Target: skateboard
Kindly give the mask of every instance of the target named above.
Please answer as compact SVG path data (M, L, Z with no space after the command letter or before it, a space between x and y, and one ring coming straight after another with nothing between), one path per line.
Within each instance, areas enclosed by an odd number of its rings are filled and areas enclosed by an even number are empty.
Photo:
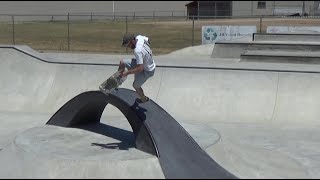
M119 71L115 73L102 83L99 87L100 91L101 91L107 95L111 93L112 91L116 91L119 86L126 80L127 76L125 77L120 77L120 73Z

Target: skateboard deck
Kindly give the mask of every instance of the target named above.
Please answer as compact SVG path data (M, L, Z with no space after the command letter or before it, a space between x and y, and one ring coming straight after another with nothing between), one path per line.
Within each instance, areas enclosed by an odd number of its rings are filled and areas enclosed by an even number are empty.
M109 94L113 91L117 90L117 89L126 79L126 77L121 78L120 76L120 72L119 71L115 73L102 83L99 87L100 91L101 91L106 94L108 95Z

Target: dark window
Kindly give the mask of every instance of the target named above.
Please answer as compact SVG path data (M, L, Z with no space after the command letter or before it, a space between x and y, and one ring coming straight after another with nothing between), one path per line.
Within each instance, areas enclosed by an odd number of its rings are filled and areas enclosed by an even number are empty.
M258 1L258 3L257 8L260 9L266 9L266 1Z

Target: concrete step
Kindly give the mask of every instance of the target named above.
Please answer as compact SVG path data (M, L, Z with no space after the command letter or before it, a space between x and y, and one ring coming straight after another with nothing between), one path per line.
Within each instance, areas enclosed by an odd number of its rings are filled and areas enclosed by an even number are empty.
M295 41L314 42L320 42L320 34L296 34L292 33L288 34L278 33L255 33L254 32L252 41Z
M220 42L216 42L211 55L211 58L234 58L239 59L241 54L242 54L248 50L263 50L284 51L309 51L320 52L320 42L313 42L291 41L285 41L281 42L277 41L253 41L247 42L249 41L243 42L222 41Z
M296 52L284 51L256 50L251 50L244 52L240 57L240 62L266 62L283 63L287 63L306 64L320 64L320 52Z

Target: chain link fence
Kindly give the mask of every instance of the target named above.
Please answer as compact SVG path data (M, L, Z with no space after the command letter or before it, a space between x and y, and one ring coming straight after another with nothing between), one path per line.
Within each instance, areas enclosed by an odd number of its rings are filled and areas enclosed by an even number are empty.
M154 54L165 54L183 48L202 44L202 26L238 25L241 26L256 26L257 32L266 32L268 26L320 26L319 16L294 17L274 16L238 17L233 17L227 16L218 18L214 17L194 16L188 17L183 14L175 16L175 12L170 16L144 16L138 13L122 16L120 15L91 13L89 14L46 15L0 15L0 44L27 45L39 51L57 51L90 52L124 54L128 53L128 49L121 47L123 33L143 34L151 38L151 42Z

